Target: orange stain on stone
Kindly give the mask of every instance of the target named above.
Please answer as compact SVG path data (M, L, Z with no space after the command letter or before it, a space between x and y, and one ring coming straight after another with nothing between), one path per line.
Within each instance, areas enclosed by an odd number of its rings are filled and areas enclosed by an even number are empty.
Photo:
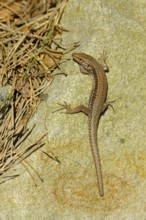
M135 162L135 152L123 152L119 158L115 159L117 155L113 155L113 158L109 161L110 165L107 170L103 174L104 185L105 191L105 196L100 198L98 191L98 187L97 183L92 174L87 170L81 175L77 172L72 172L72 174L68 171L62 174L55 180L53 189L53 193L56 199L61 205L75 209L78 209L85 212L97 212L101 214L104 213L108 213L127 205L130 201L131 196L136 193L136 189L139 187L137 183L138 177L137 175L135 180L133 177L137 172L137 169L141 170L143 162L142 155L137 155L137 160ZM145 175L143 168L139 175ZM138 157L142 159L140 162L138 159ZM127 160L124 163L123 159Z

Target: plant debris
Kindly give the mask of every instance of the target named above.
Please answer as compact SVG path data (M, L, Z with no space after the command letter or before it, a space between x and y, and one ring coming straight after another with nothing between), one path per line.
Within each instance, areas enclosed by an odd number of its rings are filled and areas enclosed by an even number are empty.
M61 45L61 35L64 30L59 24L67 0L6 0L8 1L2 0L0 2L0 83L0 91L5 91L5 95L1 92L0 101L0 135L1 139L0 144L0 183L18 176L16 175L7 175L7 171L15 165L21 162L39 148L43 146L43 142L42 140L45 134L29 146L24 146L24 142L33 130L33 128L27 128L27 124L30 118L34 113L40 102L40 95L43 93L53 80L52 73L55 69L59 67L62 61L62 57L68 50Z

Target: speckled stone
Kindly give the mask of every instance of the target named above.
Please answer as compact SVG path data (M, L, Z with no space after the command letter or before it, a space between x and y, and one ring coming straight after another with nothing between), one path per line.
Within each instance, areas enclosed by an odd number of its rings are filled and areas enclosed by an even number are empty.
M105 192L105 196L101 198L98 193L98 191L93 160L89 144L87 117L81 114L75 115L59 114L61 112L51 113L58 108L57 104L66 101L74 106L81 104L87 105L89 97L92 82L89 77L81 74L78 65L71 60L61 66L68 73L68 78L61 75L57 76L51 85L48 90L48 97L40 105L30 124L36 124L34 140L46 130L48 131L48 139L45 147L41 148L49 153L51 151L56 155L61 162L60 164L50 159L43 152L38 151L27 160L39 173L44 180L43 184L39 179L33 170L30 169L38 185L36 188L30 176L23 166L18 167L21 171L21 176L10 181L0 186L0 219L31 220L35 219L50 220L121 220L129 219L134 220L141 219L145 219L146 205L146 133L146 70L146 45L145 23L146 17L146 0L122 0L118 1L114 0L93 0L91 1L79 0L68 1L61 24L70 31L63 34L64 44L69 44L79 40L81 44L75 51L88 53L98 59L103 50L107 51L108 57L107 61L110 71L107 76L109 85L108 100L117 100L114 104L115 114L110 108L101 119L98 134L98 140L102 164L103 176ZM71 53L66 55L67 58L71 58Z

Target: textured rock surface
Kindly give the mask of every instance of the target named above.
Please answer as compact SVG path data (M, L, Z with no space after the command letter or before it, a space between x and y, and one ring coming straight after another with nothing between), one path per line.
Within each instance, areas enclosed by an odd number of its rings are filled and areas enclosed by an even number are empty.
M59 107L56 103L66 101L74 106L80 104L87 104L92 83L88 77L81 74L78 67L72 60L62 66L68 74L68 77L58 76L51 85L48 92L48 98L42 102L31 123L37 123L36 137L48 129L48 141L44 149L48 152L51 150L57 155L62 164L59 164L50 159L40 152L37 152L28 160L39 173L44 180L42 184L32 170L32 172L39 187L35 187L27 171L22 167L21 172L21 176L0 186L1 201L0 208L0 219L47 219L51 220L104 219L133 219L145 219L146 203L146 194L145 190L146 186L146 119L145 115L146 109L146 73L145 75L146 40L144 23L146 18L146 4L144 0L114 1L97 0L95 1L76 0L68 2L62 21L63 26L70 31L64 34L64 40L65 44L76 41L81 41L81 46L75 50L85 52L98 59L103 50L106 50L108 54L108 62L110 70L108 74L109 90L108 96L109 100L117 100L114 104L116 115L110 108L101 119L98 133L99 139L99 145L102 162L105 192L105 197L99 198L93 161L88 140L88 130L87 119L83 114L73 115L68 115L57 113L51 113Z

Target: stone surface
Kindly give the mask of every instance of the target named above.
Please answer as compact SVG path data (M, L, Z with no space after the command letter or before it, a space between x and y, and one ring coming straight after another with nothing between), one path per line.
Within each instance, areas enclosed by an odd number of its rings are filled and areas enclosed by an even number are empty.
M44 154L38 151L27 160L37 171L44 180L43 184L33 170L29 168L38 186L36 187L30 176L22 164L21 171L21 176L10 181L0 186L1 201L0 208L0 219L33 219L66 220L70 219L75 220L81 219L88 220L130 219L134 220L146 218L146 194L145 190L146 186L146 121L145 117L146 107L145 101L146 91L145 57L146 51L145 47L146 39L144 22L146 18L146 2L143 0L115 1L95 0L91 1L79 0L69 1L62 19L62 25L70 31L64 34L64 44L80 41L81 45L75 50L81 52L85 52L93 56L98 59L103 50L107 50L108 58L107 62L111 71L107 75L109 85L108 100L116 100L114 106L116 114L110 108L101 119L98 134L100 153L102 160L102 164L105 192L105 196L101 198L98 194L98 190L94 166L89 144L87 119L83 114L73 115L60 114L59 112L51 113L58 108L57 103L61 103L65 101L75 106L81 103L87 105L89 97L92 81L88 77L81 74L77 65L71 60L61 66L68 73L68 77L58 76L49 87L48 96L41 104L37 112L33 118L30 124L36 123L35 134L35 139L48 129L48 141L43 149L47 152L51 151L58 157L61 162L60 164L50 159ZM65 56L71 59L71 53Z

